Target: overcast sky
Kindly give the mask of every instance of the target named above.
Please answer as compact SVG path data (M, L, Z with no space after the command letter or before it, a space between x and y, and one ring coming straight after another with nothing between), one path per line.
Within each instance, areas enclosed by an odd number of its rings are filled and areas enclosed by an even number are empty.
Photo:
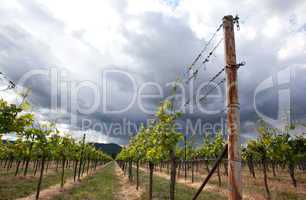
M1 0L0 7L0 71L16 83L20 83L20 79L27 79L23 86L31 88L30 100L32 109L40 120L55 121L61 130L69 130L77 137L86 132L90 141L126 143L129 136L123 133L118 134L119 128L108 134L107 130L99 131L101 127L108 128L117 123L122 125L124 120L139 124L152 117L144 109L153 111L162 99L171 93L168 83L179 77L185 78L187 68L220 24L224 15L240 15L240 30L235 29L237 58L238 62L245 61L246 65L239 69L238 79L241 114L241 128L243 139L255 136L255 124L259 117L263 117L270 123L280 124L279 116L282 112L279 105L283 105L286 110L288 103L287 97L291 95L291 109L294 120L300 123L305 123L306 111L305 103L306 99L306 0L231 0L220 0L216 1L196 0L98 0L85 1L53 0L38 1L33 0ZM196 87L207 80L224 66L223 42L205 66L198 64L200 71L195 83ZM194 123L198 119L208 122L218 122L222 113L209 114L198 112L187 112L183 119L191 119ZM224 88L221 87L221 99L208 101L207 108L224 110ZM137 101L138 93L144 83L149 84L142 90L144 94L157 95L143 100L141 109ZM222 28L209 48L213 47L223 35ZM13 99L13 92L1 93L2 98ZM106 110L114 111L127 108L123 113L107 113ZM93 125L83 131L85 119ZM160 95L155 83L161 86L163 94ZM58 79L52 79L52 73L59 75ZM78 88L78 94L69 88ZM106 86L106 94L100 91ZM99 90L95 91L97 85Z

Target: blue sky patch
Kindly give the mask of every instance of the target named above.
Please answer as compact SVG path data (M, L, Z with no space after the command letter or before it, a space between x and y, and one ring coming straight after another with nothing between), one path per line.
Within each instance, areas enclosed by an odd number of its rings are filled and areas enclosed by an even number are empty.
M181 0L164 0L167 4L173 7L179 6L178 5L180 1Z

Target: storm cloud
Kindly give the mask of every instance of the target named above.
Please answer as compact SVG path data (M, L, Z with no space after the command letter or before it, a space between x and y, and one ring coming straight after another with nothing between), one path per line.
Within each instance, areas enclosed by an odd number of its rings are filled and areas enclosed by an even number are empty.
M83 131L88 133L90 140L98 140L102 142L116 142L125 145L131 135L114 133L120 130L106 131L113 123L123 124L125 120L137 125L155 117L153 113L160 101L171 95L171 87L169 83L175 81L178 77L183 80L187 78L186 69L222 21L222 17L229 14L240 14L240 31L236 30L237 62L245 61L246 65L239 69L238 79L241 116L241 129L244 139L256 136L256 122L259 118L258 112L273 119L277 118L282 108L279 107L279 91L289 90L291 97L291 115L297 123L305 123L306 108L305 104L306 44L306 2L301 0L289 1L271 1L240 0L230 1L162 0L143 1L139 0L127 0L81 2L61 1L36 1L6 0L0 6L0 70L16 83L28 73L37 73L27 80L23 86L31 88L30 100L34 112L46 120L55 121L61 129L72 132L77 138ZM191 112L187 110L181 124L186 125L187 118L195 124L198 118L211 123L218 123L221 117L225 117L224 110L226 104L224 87L222 85L220 98L216 99L208 99L204 106L208 109L220 109L214 114L206 114L197 110ZM194 83L194 91L204 82L208 80L224 66L223 44L221 44L205 67L198 62L199 73ZM141 106L153 112L149 114L139 107L138 96L142 84L149 84L141 92L155 97L141 99ZM257 113L254 107L254 97L256 89L269 79L273 82L267 89L256 94ZM52 70L56 71L59 83L55 85L50 76ZM222 28L209 48L210 50L222 36ZM75 110L76 106L85 111L95 106L94 112L84 113ZM84 120L90 120L92 125L84 129ZM193 91L185 84L186 97ZM98 129L104 126L104 130L95 130L95 125L100 124ZM114 112L129 107L128 109L120 113ZM78 93L74 94L72 88L78 88ZM60 88L56 93L52 90L56 87ZM161 93L156 85L160 85ZM135 127L131 130L135 134Z

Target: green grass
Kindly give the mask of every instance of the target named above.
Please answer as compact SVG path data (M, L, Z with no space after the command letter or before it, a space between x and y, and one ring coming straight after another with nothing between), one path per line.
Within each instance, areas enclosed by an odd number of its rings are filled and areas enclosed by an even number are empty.
M291 180L289 176L287 171L281 171L281 173L278 172L277 176L274 177L271 170L268 173L268 183L271 194L271 200L302 200L306 199L305 194L296 192L291 183ZM266 193L265 188L263 184L263 174L261 170L256 169L256 176L257 176L256 180L253 180L248 171L246 167L243 170L243 192L249 194L252 196L260 195L258 196L266 197ZM298 180L298 185L305 187L306 179L305 173L300 171L296 171L296 177ZM195 182L202 182L207 172L203 169L204 167L202 166L202 171L201 175L195 175ZM222 168L221 172L222 178L221 177L222 183L221 188L226 190L227 186L227 177L223 173L224 169ZM208 183L216 187L219 187L218 182L217 176L218 175L214 174ZM188 175L188 180L192 179L191 178L191 174L189 170ZM280 187L278 184L285 184L285 186ZM183 171L181 171L181 177L183 177Z
M114 192L118 191L119 183L118 177L114 173L115 164L112 163L106 167L96 174L95 176L84 179L81 184L71 189L71 190L54 197L54 200L85 200L83 199L98 200L102 199L105 200L114 200ZM154 175L153 193L154 191L153 197L157 199L169 199L169 180L155 176ZM196 192L196 190L192 188L186 186L182 184L176 184L176 200L182 200L191 199ZM141 187L146 188L146 191L142 194L141 199L148 199L148 175L140 170L140 181ZM201 200L222 199L226 199L226 198L215 193L207 192L202 192L198 199ZM135 170L134 173L135 176Z
M113 193L118 186L118 177L114 176L114 162L113 162L98 172L93 176L85 178L79 185L71 189L71 190L54 197L55 200L83 200L87 199L94 200L112 200L113 198Z
M268 181L269 189L271 193L271 200L305 200L306 198L305 193L297 192L291 184L291 180L286 170L277 169L277 176L274 177L271 168L268 172ZM262 170L256 168L256 180L253 179L249 173L248 168L244 167L242 172L243 176L243 192L255 197L256 195L266 197L266 193L264 185L263 174ZM298 181L298 185L305 188L306 184L306 177L303 171L296 170L295 174ZM196 174L194 178L195 178L195 182L202 182L205 177L207 173L204 166L201 166L201 174ZM224 169L222 164L220 171L222 176L221 177L222 182L221 189L227 189L227 176L224 175ZM216 187L219 187L216 172L209 181L209 185L210 184ZM188 171L188 180L191 180L191 173L192 172ZM182 169L181 173L181 177L183 177L184 172Z
M115 192L119 191L120 183L119 177L115 175L115 163L113 162L97 172L94 176L84 178L82 181L70 190L64 192L55 197L54 200L82 200L86 199L95 200L112 200L116 197ZM28 176L30 177L14 177L13 172L7 173L0 173L0 200L8 200L27 196L35 193L37 184L38 177ZM153 198L162 200L165 199L169 199L169 180L158 176L154 176L153 185ZM272 199L283 200L301 200L306 198L301 194L296 194L296 192L283 189L282 190L274 188L271 182L271 188ZM175 199L178 200L192 199L197 190L183 184L177 183L176 186L176 190ZM244 192L252 192L252 194L260 194L265 197L265 190L261 183L261 177L257 177L256 181L249 180L250 183L244 183ZM148 200L148 189L149 177L148 173L140 170L140 187L144 189L141 198L143 200ZM45 176L43 180L42 189L47 188L60 182L60 174L54 172ZM227 199L224 195L214 192L209 192L204 190L198 198L200 200L221 199ZM222 189L226 188L227 186L224 175L222 178ZM72 175L72 170L66 170L66 178L71 177ZM217 186L217 178L214 176L210 183ZM134 181L135 186L136 169L133 169ZM277 177L274 179L282 179L284 182L283 178ZM304 184L304 180L299 184ZM289 183L288 188L291 186Z
M166 179L161 177L155 176L154 175L153 182L153 198L160 199L169 199L169 180ZM176 186L175 200L181 200L192 199L192 198L196 192L196 189L186 186L183 184L177 183ZM142 200L148 199L148 189L149 177L148 173L146 173L140 170L139 172L140 178L140 185L146 189L146 192L143 193L141 197ZM220 194L205 191L204 190L198 198L198 200L207 200L218 199L222 200L223 199L227 199L223 196L219 195ZM134 169L133 173L136 178L136 170ZM134 180L135 182L135 177Z
M36 190L38 179L38 174L36 177L32 176L23 177L21 176L17 176L15 177L13 173L8 173L6 174L1 174L0 179L0 200L9 200L28 196L36 192ZM42 189L47 188L60 182L60 173L53 172L43 177L42 188ZM72 176L72 170L70 170L66 169L65 174L65 179Z

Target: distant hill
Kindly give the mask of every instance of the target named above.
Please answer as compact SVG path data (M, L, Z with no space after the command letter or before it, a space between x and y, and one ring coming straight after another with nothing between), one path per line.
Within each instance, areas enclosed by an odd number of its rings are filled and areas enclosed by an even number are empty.
M117 144L111 143L106 144L102 143L92 143L96 148L101 149L101 150L114 158L115 158L120 151L121 151L122 147Z
M2 140L3 145L4 144L9 143L15 143L15 141L11 140Z
M114 158L118 155L117 154L121 151L122 147L117 144L111 143L103 144L105 143L90 143L92 144L98 149L102 150L102 151L111 156ZM7 140L3 140L2 139L3 143L7 143L8 142ZM14 143L14 141L8 141L10 142Z

